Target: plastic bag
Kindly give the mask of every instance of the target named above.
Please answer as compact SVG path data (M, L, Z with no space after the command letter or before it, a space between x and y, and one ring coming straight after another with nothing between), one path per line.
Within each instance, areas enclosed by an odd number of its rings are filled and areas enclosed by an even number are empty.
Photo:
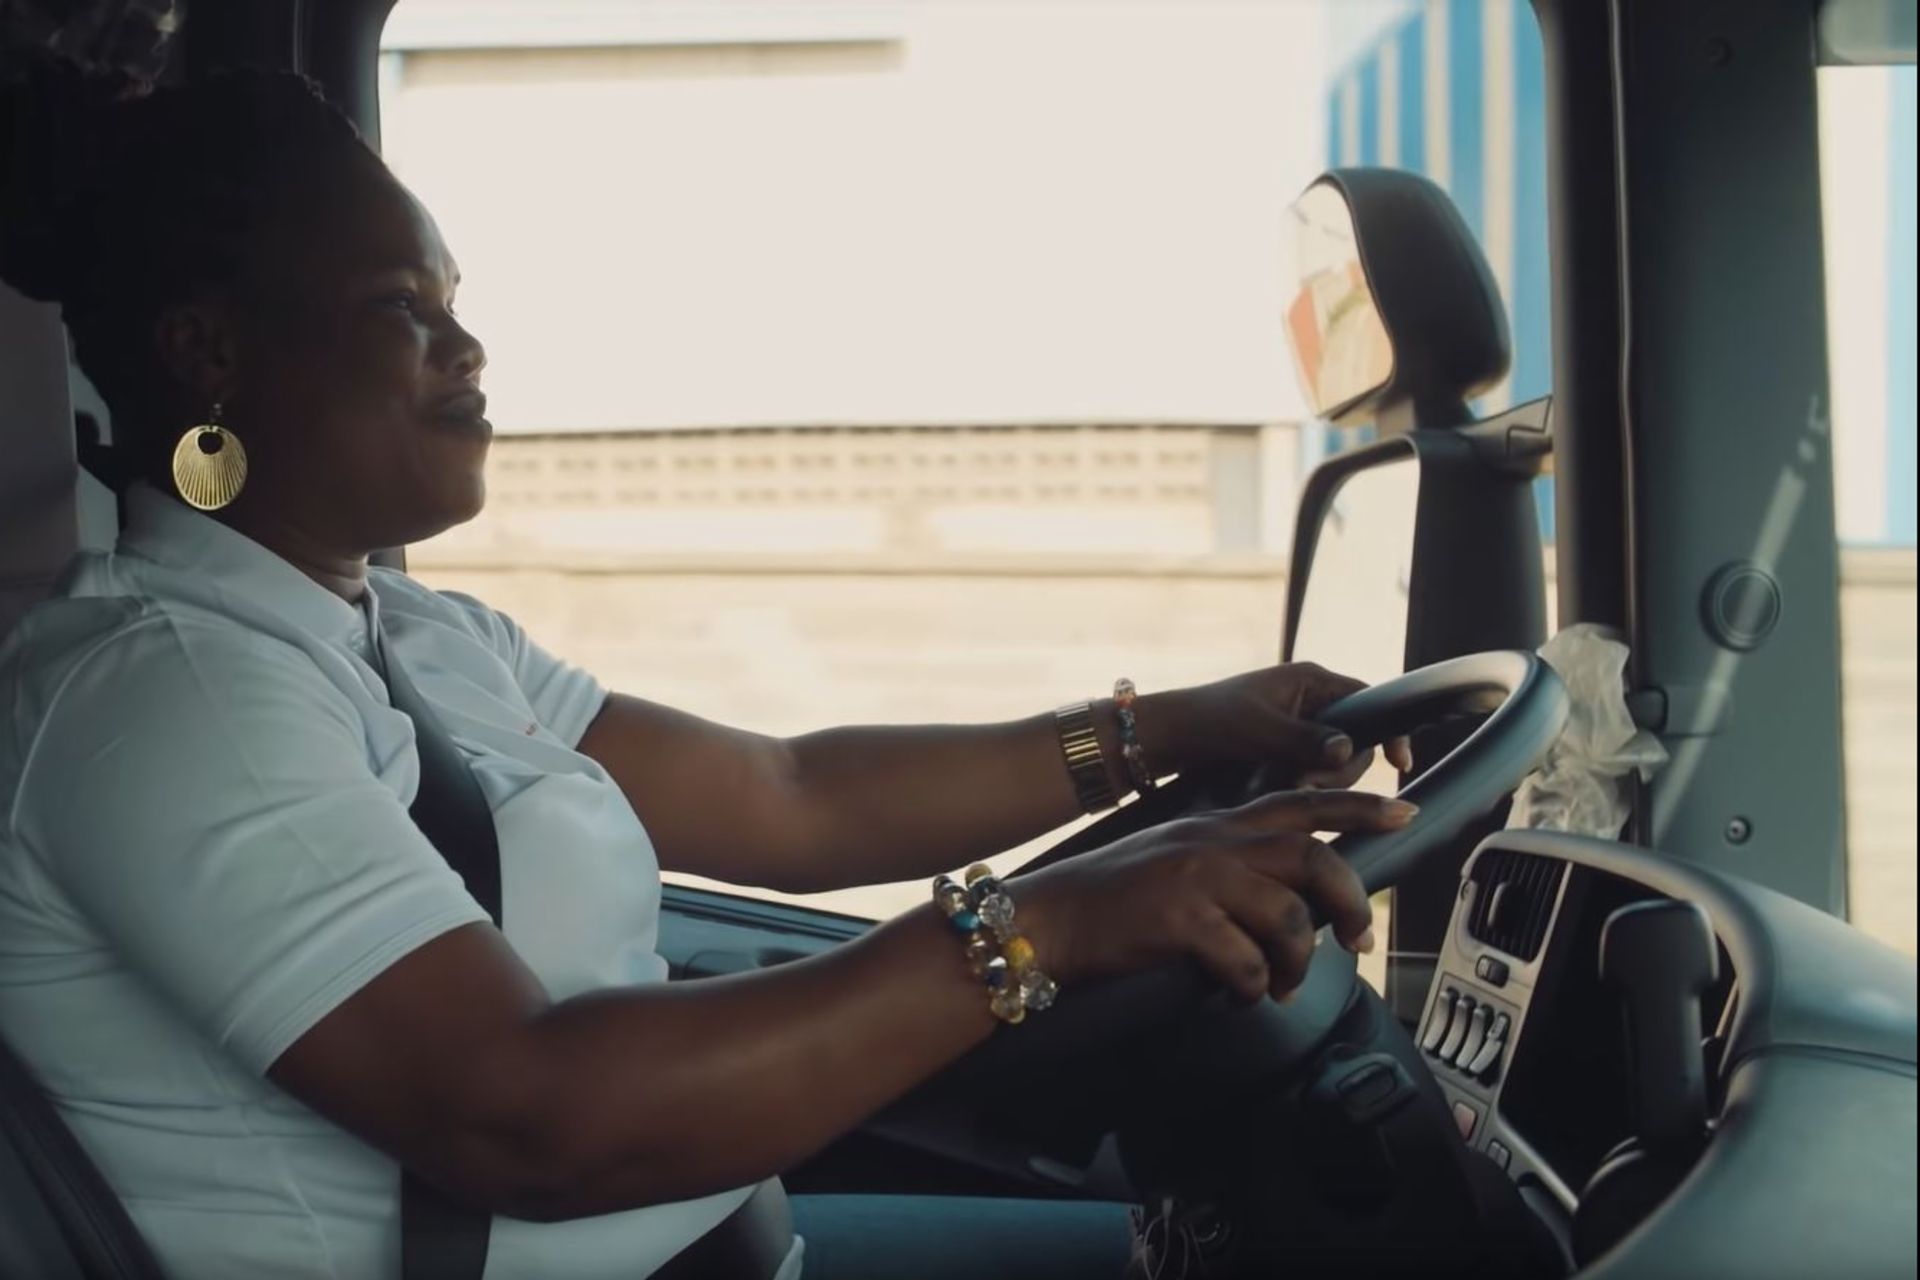
M1508 824L1509 828L1547 829L1611 839L1618 836L1632 813L1632 777L1647 781L1666 763L1669 754L1655 735L1634 724L1625 699L1624 675L1629 649L1593 624L1576 624L1555 635L1537 652L1561 677L1570 697L1570 715L1559 739L1516 792Z

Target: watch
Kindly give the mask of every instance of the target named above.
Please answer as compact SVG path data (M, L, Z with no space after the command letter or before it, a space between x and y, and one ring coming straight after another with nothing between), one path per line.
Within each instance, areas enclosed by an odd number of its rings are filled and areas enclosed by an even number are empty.
M1119 803L1112 787L1102 748L1094 727L1092 707L1088 701L1059 707L1054 714L1061 745L1070 778L1083 811L1090 814L1113 808Z

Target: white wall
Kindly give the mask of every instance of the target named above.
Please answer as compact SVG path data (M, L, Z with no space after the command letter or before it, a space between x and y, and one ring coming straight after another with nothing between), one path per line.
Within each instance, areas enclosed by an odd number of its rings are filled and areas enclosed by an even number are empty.
M898 42L409 54L384 121L389 158L436 213L467 276L461 310L490 348L496 423L506 431L806 422L1273 421L1300 415L1281 327L1281 210L1320 166L1324 61L1318 3L1050 2L904 5Z
M1914 357L1890 350L1887 320L1889 301L1891 75L1882 69L1846 67L1821 70L1818 81L1831 403L1837 525L1843 543L1885 541L1888 518L1889 359Z

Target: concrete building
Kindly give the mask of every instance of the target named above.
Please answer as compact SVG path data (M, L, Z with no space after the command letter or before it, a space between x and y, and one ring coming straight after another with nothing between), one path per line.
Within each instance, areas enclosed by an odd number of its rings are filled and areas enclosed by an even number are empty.
M505 436L495 442L485 517L436 539L435 555L510 556L726 553L789 558L802 555L918 557L1038 554L1181 557L1258 552L1284 534L1297 488L1297 435L1292 429L1148 424L1054 426L701 429Z

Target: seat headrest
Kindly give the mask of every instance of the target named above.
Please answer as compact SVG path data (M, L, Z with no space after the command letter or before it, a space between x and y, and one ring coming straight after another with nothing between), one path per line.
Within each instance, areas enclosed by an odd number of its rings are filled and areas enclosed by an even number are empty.
M1416 174L1384 168L1332 169L1316 180L1292 207L1296 231L1313 243L1302 248L1301 289L1287 328L1313 409L1335 425L1355 425L1391 416L1407 426L1454 428L1470 421L1465 402L1499 381L1511 364L1511 340L1504 307L1491 270L1465 221L1442 188ZM1329 244L1347 245L1348 262L1338 265Z

